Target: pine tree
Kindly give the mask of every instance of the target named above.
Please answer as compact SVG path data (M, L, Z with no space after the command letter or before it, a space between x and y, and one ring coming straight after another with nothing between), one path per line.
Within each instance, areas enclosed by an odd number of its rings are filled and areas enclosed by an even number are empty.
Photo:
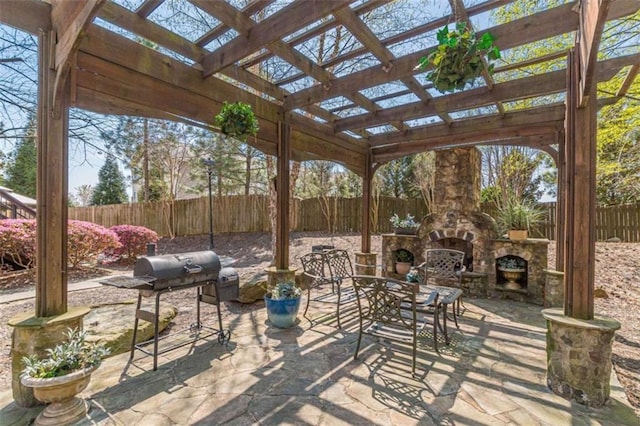
M16 145L14 150L9 156L6 169L6 186L19 194L34 198L36 197L37 156L36 153L36 124L35 115L32 114L29 118L26 130L23 137Z
M90 205L97 205L118 204L127 202L128 198L126 191L125 177L119 169L118 165L115 158L112 154L108 154L105 163L101 168L98 176L99 180L94 190L91 198Z

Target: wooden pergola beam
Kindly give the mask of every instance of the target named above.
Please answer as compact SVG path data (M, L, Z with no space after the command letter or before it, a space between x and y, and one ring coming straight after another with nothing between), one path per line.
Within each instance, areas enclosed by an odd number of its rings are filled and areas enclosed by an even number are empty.
M53 29L57 36L57 42L55 48L55 63L56 75L53 90L53 115L59 117L62 106L62 90L66 84L73 61L73 57L78 49L82 35L95 16L105 0L78 0L73 2L60 0L52 0L51 17Z
M417 73L415 67L419 59L429 53L435 46L430 47L399 58L394 62L394 66L387 72L379 66L370 67L361 71L355 72L332 81L330 85L314 86L297 92L286 99L284 105L285 110L290 110L319 102L338 96L378 85L390 81L399 80L406 76ZM579 21L578 16L573 10L575 3L569 3L554 8L481 31L477 34L489 31L497 37L496 44L502 51L515 47L573 31L578 28ZM630 14L638 8L638 3L634 4L625 0L619 0L611 5L607 19L613 19Z
M415 102L395 107L387 108L374 114L362 114L334 121L333 128L337 132L384 124L394 120L408 120L437 114L441 111L454 111L475 108L489 105L498 101L504 102L561 92L566 89L564 77L566 70L560 70L498 83L491 90L487 87L481 87L435 98L426 105L422 102ZM598 63L597 81L608 81L624 67L636 63L640 63L640 53L611 59Z
M402 42L419 35L434 30L443 26L450 22L452 18L448 15L398 34L395 34L380 41L384 46L388 46ZM487 0L489 1L469 7L467 11L470 16L476 15L501 6L511 3L516 0ZM366 47L360 47L339 55L323 63L323 67L331 67L348 60L350 60L367 53ZM305 33L291 40L291 45L295 46L300 43L309 39L316 35L315 30ZM376 1L369 1L354 9L357 15L361 15L378 6L370 7ZM304 73L299 73L276 83L281 84L286 84L304 78ZM257 59L264 60L270 56L264 54L257 58L253 58L249 63L257 63ZM376 3L385 3L389 0L381 0ZM326 26L329 27L329 20Z
M310 30L297 35L290 40L290 45L295 46L300 44L324 33L337 26L337 21L332 17L326 17L328 18ZM392 0L370 0L355 7L354 10L358 15L366 13ZM242 67L250 67L258 64L273 56L271 52L267 51L255 55L243 62Z
M451 144L454 145L458 135L475 131L479 133L504 127L525 126L531 126L541 123L557 122L564 120L564 104L555 104L547 106L508 112L502 117L498 115L482 116L474 117L456 121L450 125L441 123L415 128L402 133L390 135L377 135L370 138L369 145L375 150L384 146L392 147L398 144L407 144L413 141L423 141L429 138L446 136L451 138Z
M621 97L626 95L629 89L633 83L640 70L640 64L634 64L628 71L623 82L620 87L616 93L616 97Z
M427 151L445 148L465 146L486 145L517 145L538 148L555 143L558 128L563 122L542 123L528 127L517 126L513 127L506 127L484 132L471 131L466 134L460 133L453 145L449 136L428 138L393 147L383 147L373 150L373 159L375 163L390 161L404 156L416 154Z
M418 72L414 69L420 58L426 55L437 46L431 46L427 48L398 58L391 69L386 72L380 67L372 67L345 76L331 82L330 88L314 86L296 93L287 98L284 104L284 109L289 110L338 96L342 93L347 93L378 85L390 80L399 79ZM578 22L578 18L572 10L572 4L567 4L491 28L487 30L497 37L496 44L502 50L565 33L576 29Z
M146 0L136 9L136 14L142 18L146 18L158 8L165 0Z
M587 94L591 92L592 85L595 85L594 77L597 60L597 54L602 33L607 16L610 4L610 0L580 0L580 21L578 34L580 53L580 73L579 104L582 108L588 101Z
M0 3L0 23L25 31L33 35L38 35L40 30L47 31L52 28L51 19L51 5L38 0L2 0Z
M269 44L279 39L301 27L309 24L336 10L349 5L352 0L333 0L335 1L311 2L294 2L252 27L247 36L239 36L205 57L202 63L203 67L203 76L208 77L241 59L260 49L264 45ZM213 7L219 7L221 2L213 2Z
M382 64L383 70L389 70L392 66L396 58L388 48L382 44L378 38L351 8L343 8L335 12L334 15L363 45L368 50L375 55ZM418 98L427 103L432 99L431 95L423 89L413 76L409 76L402 79L403 84L409 88ZM390 124L400 130L404 130L405 126L401 118L390 121ZM374 113L381 109L375 103L367 99L372 105ZM446 113L441 115L443 120L450 122L451 118Z

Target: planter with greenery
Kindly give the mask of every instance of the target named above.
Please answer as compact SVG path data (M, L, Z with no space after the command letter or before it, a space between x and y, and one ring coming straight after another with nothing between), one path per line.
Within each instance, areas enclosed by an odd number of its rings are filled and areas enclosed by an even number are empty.
M405 218L403 219L400 218L396 212L390 219L390 221L394 229L394 234L407 235L415 235L420 225L414 220L414 216L407 214Z
M229 103L225 101L220 113L215 116L215 121L224 135L244 140L249 135L256 135L259 129L259 124L254 114L250 105L241 102Z
M25 366L21 380L22 385L33 388L35 399L49 404L36 420L36 424L72 424L82 419L86 415L87 409L86 402L75 396L86 388L90 380L92 372L100 366L103 357L109 355L109 350L102 344L88 343L85 339L85 332L77 329L68 329L66 334L67 340L55 346L46 350L47 356L41 359L34 356L22 358Z
M293 281L279 282L264 296L265 304L269 320L271 324L278 328L289 328L295 325L296 323L301 300L301 290Z
M418 67L422 70L432 67L433 68L427 75L427 79L431 81L439 92L444 93L463 89L467 82L471 82L485 70L489 75L493 74L494 64L490 62L500 58L500 50L494 45L495 37L490 33L485 31L479 39L475 33L467 27L465 23L460 22L455 25L455 30L449 30L449 26L445 26L437 33L438 47L427 56L420 59Z
M511 198L503 206L498 209L496 220L500 228L502 233L507 232L510 239L516 241L526 240L529 232L533 227L542 223L544 216L544 212L534 203L530 201Z
M409 273L413 263L414 259L414 255L409 251L405 249L399 249L394 252L394 256L396 273L402 275Z

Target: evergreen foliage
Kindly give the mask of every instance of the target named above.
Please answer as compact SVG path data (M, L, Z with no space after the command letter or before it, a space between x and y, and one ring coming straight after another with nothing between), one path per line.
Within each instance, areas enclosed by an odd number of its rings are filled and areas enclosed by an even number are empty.
M416 198L420 196L420 189L416 182L415 171L416 165L414 162L415 156L412 155L393 160L381 167L377 173L380 175L379 188L382 195L391 196L398 198Z
M23 136L16 145L14 150L9 156L6 169L6 186L19 194L34 198L36 197L37 156L36 151L37 142L36 139L36 120L35 115L31 114L29 118L27 126Z
M94 190L91 198L90 205L102 205L126 203L128 199L126 191L126 185L125 178L118 166L116 159L112 154L108 154L104 164L101 168L98 175L99 180Z

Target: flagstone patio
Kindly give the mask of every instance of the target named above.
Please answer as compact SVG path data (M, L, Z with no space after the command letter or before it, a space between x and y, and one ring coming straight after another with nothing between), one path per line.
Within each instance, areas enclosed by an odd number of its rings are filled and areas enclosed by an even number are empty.
M358 360L353 358L357 334L357 318L353 309L342 317L343 329L336 328L331 305L312 303L309 316L292 329L282 330L268 327L265 309L258 303L253 310L241 309L224 325L233 331L229 346L220 345L215 338L169 352L160 357L158 371L152 371L152 358L137 352L132 363L126 353L107 359L93 376L91 384L83 394L91 407L84 425L144 425L207 424L241 425L254 424L359 425L635 425L640 424L616 379L612 376L611 403L603 409L591 409L563 399L549 391L546 386L545 324L538 306L495 300L467 300L467 309L460 321L460 330L452 333L452 343L447 348L442 341L440 354L432 351L432 336L422 335L417 376L412 378L410 350L406 347L365 337ZM28 425L42 408L21 409L12 402L11 390L0 393L0 425Z

